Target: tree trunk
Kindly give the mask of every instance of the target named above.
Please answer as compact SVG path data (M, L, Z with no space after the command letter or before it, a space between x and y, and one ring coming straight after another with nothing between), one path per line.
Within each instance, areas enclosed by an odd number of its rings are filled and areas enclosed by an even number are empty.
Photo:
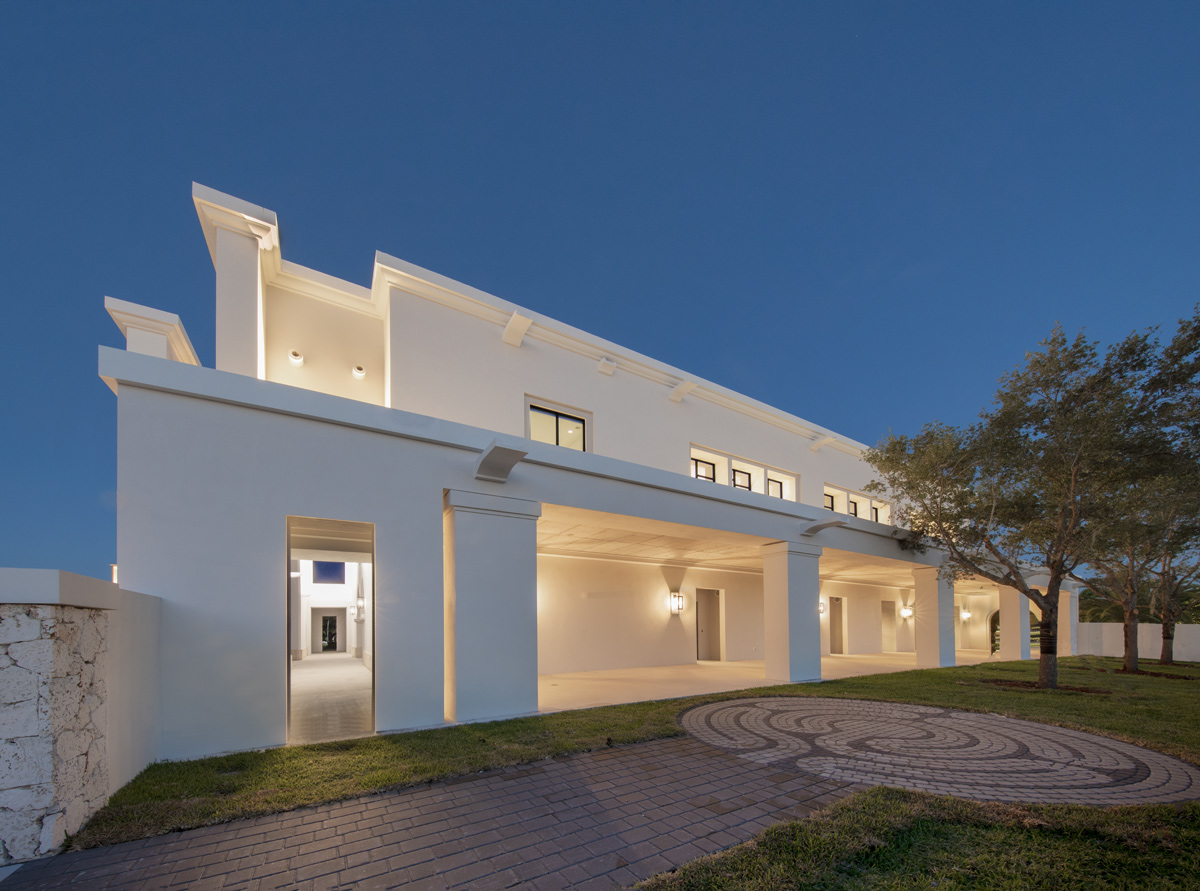
M1043 608L1040 623L1040 647L1038 687L1048 689L1057 689L1058 684L1057 653L1057 601L1049 608Z
M1124 620L1123 624L1124 640L1124 671L1135 673L1139 671L1138 660L1138 628L1139 620L1138 607L1135 605L1131 607L1127 604L1123 604L1124 608Z
M1174 663L1173 654L1173 646L1175 630L1175 620L1171 618L1164 618L1162 625L1162 646L1160 658L1160 664L1166 665L1170 665Z

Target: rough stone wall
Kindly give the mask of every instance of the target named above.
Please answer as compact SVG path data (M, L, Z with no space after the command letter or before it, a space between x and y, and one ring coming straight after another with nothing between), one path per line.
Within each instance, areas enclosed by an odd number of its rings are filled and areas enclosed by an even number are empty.
M107 800L108 784L105 744L105 691L108 615L102 610L60 606L0 604L0 865L25 860L53 852Z

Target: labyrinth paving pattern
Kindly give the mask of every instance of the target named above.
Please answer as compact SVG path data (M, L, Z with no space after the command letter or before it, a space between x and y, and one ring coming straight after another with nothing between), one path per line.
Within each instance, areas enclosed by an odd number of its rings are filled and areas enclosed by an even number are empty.
M1154 751L1099 736L991 714L978 714L924 706L804 697L737 700L702 705L683 714L681 721L689 735L755 763L801 771L839 782L896 786L980 800L1107 805L1175 802L1200 799L1200 768Z

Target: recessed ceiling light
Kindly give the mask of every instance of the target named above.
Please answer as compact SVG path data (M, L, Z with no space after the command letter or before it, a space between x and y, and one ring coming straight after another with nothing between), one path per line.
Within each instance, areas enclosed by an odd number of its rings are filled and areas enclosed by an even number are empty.
M288 357L291 364L296 367L301 367L304 363L304 356L299 350L293 349L289 351Z
M360 380L366 377L366 371L363 365L355 365L352 369L352 373L355 378Z

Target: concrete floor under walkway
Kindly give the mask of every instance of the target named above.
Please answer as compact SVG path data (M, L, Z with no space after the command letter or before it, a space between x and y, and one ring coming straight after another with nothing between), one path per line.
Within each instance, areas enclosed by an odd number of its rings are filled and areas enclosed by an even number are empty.
M676 665L555 674L539 676L539 711L543 713L633 702L683 697L775 685L764 677L765 664L762 659L732 662L700 662ZM917 667L915 652L822 656L822 680L913 670ZM989 661L990 655L986 650L961 649L956 651L956 665L971 665Z
M372 673L361 660L346 653L315 653L304 659L291 661L291 708L288 743L293 744L313 743L371 735L374 731L372 705Z

